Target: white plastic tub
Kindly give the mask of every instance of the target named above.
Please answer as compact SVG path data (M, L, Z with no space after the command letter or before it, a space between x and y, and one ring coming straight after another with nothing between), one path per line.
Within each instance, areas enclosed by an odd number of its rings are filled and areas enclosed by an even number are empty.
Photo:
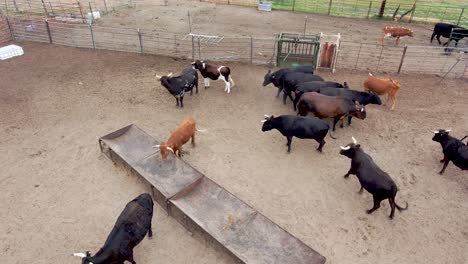
M23 55L24 53L23 49L19 46L15 45L10 45L0 48L0 60L4 60L17 56Z

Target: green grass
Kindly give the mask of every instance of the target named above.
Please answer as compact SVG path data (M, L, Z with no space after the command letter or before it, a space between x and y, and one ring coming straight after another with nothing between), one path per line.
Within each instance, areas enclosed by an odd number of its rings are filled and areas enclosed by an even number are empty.
M329 14L335 16L368 18L375 18L379 11L381 1L359 0L332 0L331 8L329 8L330 0L273 0L273 8L279 10L292 10L300 12L316 13L321 14ZM468 4L454 0L444 0L429 2L419 0L416 5L416 9L414 13L413 22L424 23L430 23L443 22L456 24L460 21L459 25L468 27ZM384 16L388 18L392 16L396 9L400 6L397 16L398 18L404 13L412 8L413 4L413 0L401 0L395 1L387 0ZM463 7L466 9L460 18ZM404 18L410 18L409 14Z

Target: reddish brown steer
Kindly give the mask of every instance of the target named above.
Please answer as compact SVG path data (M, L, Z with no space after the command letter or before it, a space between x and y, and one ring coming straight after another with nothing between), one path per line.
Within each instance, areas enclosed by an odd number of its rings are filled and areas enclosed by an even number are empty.
M383 32L384 34L381 40L382 45L384 45L384 39L387 38L391 37L396 38L395 45L398 45L400 37L408 36L413 37L414 32L410 29L403 27L397 26L395 27L387 26L383 28Z
M182 122L176 130L172 133L167 142L162 142L161 145L156 145L153 147L158 147L162 156L162 160L166 160L169 153L172 152L180 157L181 157L182 147L187 142L191 139L191 144L195 147L195 132L200 130L196 129L196 125L194 120L191 116Z
M387 104L391 99L392 103L391 110L395 109L396 99L396 95L400 88L400 81L397 80L387 79L378 78L369 73L369 77L364 81L364 88L366 92L367 92L371 91L377 93L379 95L387 94L387 100L385 104Z

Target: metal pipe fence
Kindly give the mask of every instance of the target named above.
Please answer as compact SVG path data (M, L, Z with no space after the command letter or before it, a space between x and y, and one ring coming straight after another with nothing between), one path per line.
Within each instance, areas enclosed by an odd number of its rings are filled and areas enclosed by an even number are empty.
M76 47L161 55L189 59L198 59L228 61L234 61L257 64L275 64L277 55L276 38L238 37L225 37L165 32L156 32L131 28L111 27L74 23L68 23L44 19L35 19L19 17L8 17L12 36L17 40L34 41ZM452 48L425 46L399 46L359 43L352 41L341 41L337 55L336 68L389 73L420 73L444 75L448 73L450 77L460 77L466 75L466 66L468 58L468 48Z

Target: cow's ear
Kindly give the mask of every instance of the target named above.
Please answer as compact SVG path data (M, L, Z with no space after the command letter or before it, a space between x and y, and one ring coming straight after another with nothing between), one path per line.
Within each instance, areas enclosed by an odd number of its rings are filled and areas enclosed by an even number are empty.
M274 117L275 116L271 115L270 119L273 119Z
M87 257L91 257L91 255L90 251L86 251L86 255Z

